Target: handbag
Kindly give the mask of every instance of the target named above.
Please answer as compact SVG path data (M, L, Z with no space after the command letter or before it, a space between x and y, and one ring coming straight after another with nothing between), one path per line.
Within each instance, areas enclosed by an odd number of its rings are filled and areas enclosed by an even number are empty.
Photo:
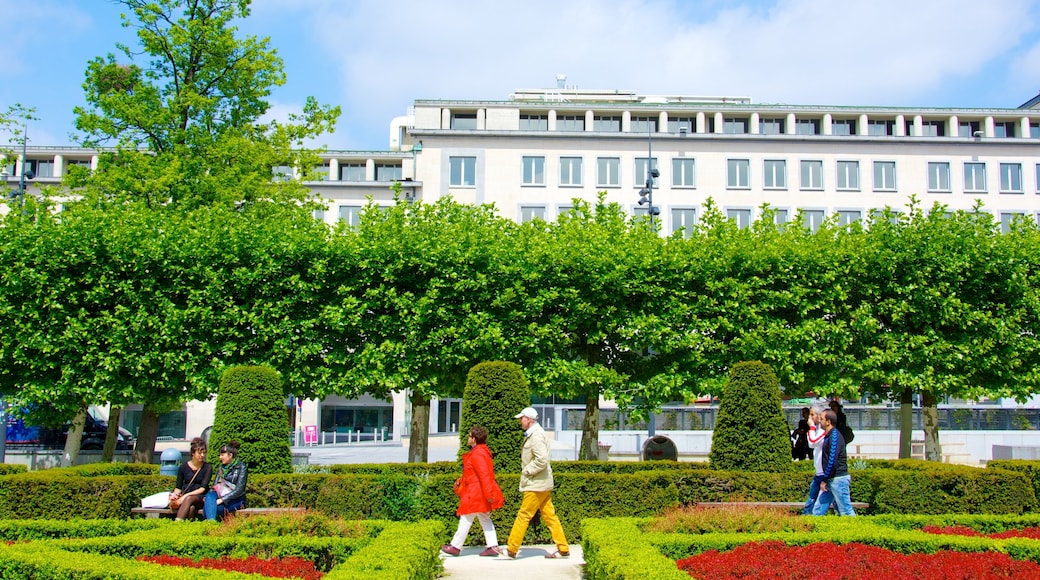
M172 509L178 509L183 501L184 496L183 492L179 497L175 498L169 498L169 503L168 507ZM202 469L202 465L200 468L194 472L194 474L185 487L186 488L191 486Z
M146 497L141 500L141 508L156 508L163 509L168 507L170 503L170 492L162 491Z

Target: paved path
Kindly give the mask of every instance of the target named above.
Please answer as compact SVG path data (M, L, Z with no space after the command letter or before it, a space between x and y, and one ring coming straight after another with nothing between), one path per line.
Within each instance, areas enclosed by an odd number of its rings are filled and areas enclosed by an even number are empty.
M542 545L522 546L518 558L514 560L502 556L495 558L477 556L484 547L464 547L461 556L453 557L442 554L446 578L465 580L510 579L514 578L532 580L580 580L583 576L584 561L580 544L571 544L571 556L567 559L545 559L544 555L556 549L554 545Z

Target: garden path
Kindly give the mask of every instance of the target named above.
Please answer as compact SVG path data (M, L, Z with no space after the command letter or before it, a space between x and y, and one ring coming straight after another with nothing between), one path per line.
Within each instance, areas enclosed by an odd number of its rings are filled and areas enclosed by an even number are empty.
M572 544L570 559L544 559L545 554L556 550L554 545L542 545L522 546L517 560L509 559L503 556L495 558L477 556L484 547L465 547L459 557L442 556L445 572L444 577L459 580L486 580L490 578L509 578L547 580L580 580L583 576L584 560L580 544Z

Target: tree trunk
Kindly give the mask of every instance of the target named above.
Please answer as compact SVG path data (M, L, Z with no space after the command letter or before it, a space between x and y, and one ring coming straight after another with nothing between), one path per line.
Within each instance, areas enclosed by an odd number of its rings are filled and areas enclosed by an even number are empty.
M925 442L925 459L928 461L942 462L942 455L941 446L939 440L939 427L937 403L936 397L929 391L922 391L922 419Z
M599 424L600 411L599 406L598 395L587 395L585 415L582 428L582 436L578 459L581 460L599 460L598 446Z
M117 442L117 437L119 432L118 425L121 412L121 407L115 406L111 406L107 426L106 437L101 460L103 462L112 462L114 458L114 453Z
M913 423L912 419L913 415L913 391L908 387L904 387L900 395L900 421L899 452L898 457L901 459L909 459L912 455L912 435Z
M154 454L154 450L158 431L158 426L159 418L157 413L150 409L145 407L142 414L141 422L138 433L132 458L132 462L137 463L151 463Z
M80 450L88 406L82 405L72 421L69 427L64 453L60 462L60 467L67 467L75 465Z
M417 392L413 392L411 397L412 415L410 426L409 448L407 462L412 463L428 463L429 426L429 421L431 409L429 398Z

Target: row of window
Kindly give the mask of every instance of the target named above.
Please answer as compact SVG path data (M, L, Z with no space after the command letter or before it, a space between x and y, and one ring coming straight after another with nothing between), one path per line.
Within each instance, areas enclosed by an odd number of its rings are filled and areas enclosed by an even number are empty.
M449 185L456 187L475 187L476 157L449 157ZM765 189L787 189L789 185L787 161L782 159L768 159L763 161L761 186ZM836 190L856 191L862 189L860 161L840 160L836 162L835 185ZM673 188L696 188L696 166L694 158L677 157L671 159L671 172L670 183ZM986 162L966 162L962 164L963 191L969 193L984 193L988 191ZM824 190L824 162L820 160L799 160L799 190ZM927 162L928 192L943 193L952 191L952 164L948 162ZM542 156L522 156L521 185L526 186L543 186L547 185L546 170L546 158ZM597 157L595 187L620 187L621 157ZM583 157L559 157L558 185L562 187L583 187ZM873 161L872 190L877 191L897 191L897 163L893 161ZM728 159L727 164L727 189L751 189L751 161L747 159ZM1022 163L999 163L999 193L1023 193ZM638 187L645 183L648 158L635 158L634 183ZM1040 188L1040 164L1036 164L1036 182ZM650 161L655 169L658 165L656 157Z

